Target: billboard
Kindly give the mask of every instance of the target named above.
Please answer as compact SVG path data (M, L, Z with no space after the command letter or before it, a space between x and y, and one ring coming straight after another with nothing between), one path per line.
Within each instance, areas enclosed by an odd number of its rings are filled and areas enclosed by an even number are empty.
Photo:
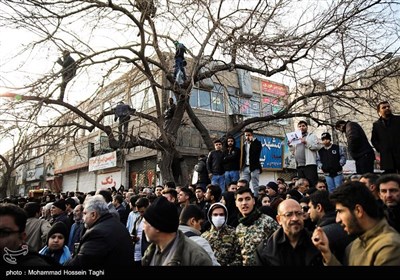
M283 160L284 138L282 137L262 135L260 134L254 134L254 137L260 141L262 145L262 149L260 157L260 162L263 169L273 171L283 170ZM243 149L243 138L241 138L241 141L237 141L236 137L236 143L241 143L241 149ZM243 150L242 153L243 155Z

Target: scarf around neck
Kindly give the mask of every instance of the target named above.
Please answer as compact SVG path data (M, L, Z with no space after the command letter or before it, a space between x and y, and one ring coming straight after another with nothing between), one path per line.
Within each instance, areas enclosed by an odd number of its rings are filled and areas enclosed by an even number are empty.
M255 221L259 219L262 213L256 208L253 209L253 210L248 216L239 218L239 223L242 223L243 225L248 226L252 225Z

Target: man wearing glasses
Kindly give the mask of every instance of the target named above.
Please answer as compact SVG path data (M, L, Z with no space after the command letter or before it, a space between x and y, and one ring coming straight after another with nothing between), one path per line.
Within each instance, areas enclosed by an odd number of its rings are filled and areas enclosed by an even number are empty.
M278 214L276 218L281 227L277 230L267 239L262 242L258 247L256 253L256 265L275 266L323 266L322 257L319 251L313 244L311 240L311 233L304 228L304 213L299 203L295 200L291 199L287 199L280 203L278 207Z
M24 266L49 266L51 265L57 267L56 263L35 253L30 252L26 243L25 244L26 237L25 226L26 228L27 215L23 209L13 204L1 203L0 206L0 248L1 254L0 267L11 266L19 267Z

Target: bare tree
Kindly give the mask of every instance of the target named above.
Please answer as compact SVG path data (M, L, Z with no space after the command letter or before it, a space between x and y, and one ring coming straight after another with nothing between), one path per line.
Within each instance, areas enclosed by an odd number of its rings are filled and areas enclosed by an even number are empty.
M7 140L11 140L12 146L10 150L3 154L0 154L0 168L2 175L0 183L0 197L7 197L7 191L11 192L15 177L15 173L18 169L18 168L35 161L37 159L41 158L57 147L64 139L63 134L60 134L59 129L48 127L38 127L36 121L32 121L24 120L21 113L19 120L14 120L14 125L10 126L6 125L1 127L0 131L3 141ZM10 124L12 120L8 119L8 124ZM2 116L6 115L4 112Z
M150 83L156 106L156 116L137 111L131 114L156 124L161 138L152 139L132 134L126 148L143 146L161 151L163 159L161 170L164 179L172 180L171 166L173 161L182 157L174 145L185 111L208 147L212 150L212 140L208 131L191 108L189 101L191 89L198 81L217 76L225 71L240 69L265 77L276 77L290 86L290 94L281 110L271 115L249 118L233 127L228 133L234 134L251 124L263 125L271 121L299 116L308 117L322 125L331 125L331 120L320 117L321 106L316 106L326 97L337 106L351 110L370 105L380 99L392 100L394 88L383 91L385 78L398 78L399 64L396 55L398 51L399 16L397 10L399 1L359 0L338 1L242 0L235 1L213 0L154 1L150 13L135 1L122 1L78 0L74 1L30 0L22 1L0 0L1 9L0 24L32 31L39 38L27 46L20 53L33 52L46 46L54 51L68 49L75 58L78 68L74 86L77 80L84 80L86 84L98 84L100 89L119 73L127 71L132 66L143 74ZM102 112L100 116L92 116L69 103L53 99L61 71L50 70L38 79L20 86L28 92L20 100L38 102L30 111L40 114L45 106L63 107L85 120L88 125L82 125L76 122L58 124L91 130L96 127L105 132L113 149L121 147L110 126L102 125L103 116L113 114L112 110ZM182 86L175 84L173 76L171 55L174 40L184 41L191 61L188 78ZM164 120L159 92L168 90L174 92L177 102L175 113L169 125L164 127ZM100 35L107 38L101 45L95 39ZM161 83L158 75L165 77L169 84Z

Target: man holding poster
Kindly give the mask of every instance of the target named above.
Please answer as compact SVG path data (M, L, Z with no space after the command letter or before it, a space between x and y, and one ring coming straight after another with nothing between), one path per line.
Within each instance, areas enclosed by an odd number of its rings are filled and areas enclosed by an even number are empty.
M298 128L301 134L300 138L297 134L293 137L288 139L288 144L291 149L294 149L294 153L295 157L297 173L299 178L307 178L310 183L310 187L314 187L318 180L317 165L316 161L317 157L317 152L321 147L319 143L316 135L308 132L308 125L306 121L302 120L298 122Z

